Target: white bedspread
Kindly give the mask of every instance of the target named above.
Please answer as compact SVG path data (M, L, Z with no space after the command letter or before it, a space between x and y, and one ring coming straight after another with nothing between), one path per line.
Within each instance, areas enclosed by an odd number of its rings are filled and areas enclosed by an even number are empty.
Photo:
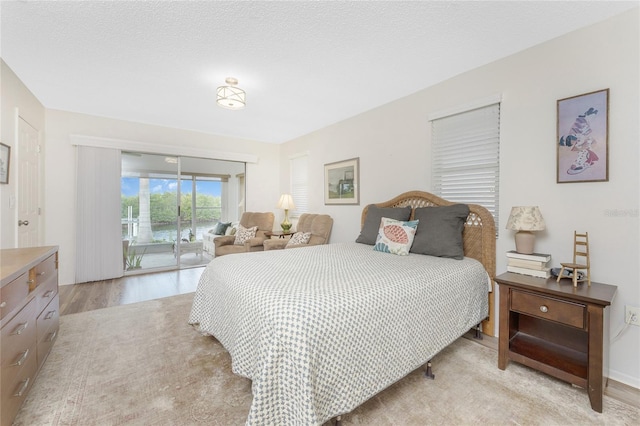
M400 256L374 251L372 246L355 243L342 243L294 249L229 255L214 259L203 272L195 296L189 322L196 325L200 332L215 336L231 354L233 372L252 380L253 401L247 420L247 425L315 425L351 410L420 366L488 315L487 284L488 276L480 262L467 258L461 261L421 255Z

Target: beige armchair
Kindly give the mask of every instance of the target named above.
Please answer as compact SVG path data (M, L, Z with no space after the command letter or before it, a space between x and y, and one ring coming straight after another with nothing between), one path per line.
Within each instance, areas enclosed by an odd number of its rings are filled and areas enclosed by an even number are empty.
M274 221L274 214L270 212L261 213L259 212L244 212L240 220L240 224L247 229L256 226L258 228L255 236L247 241L243 244L235 244L236 235L229 235L218 237L214 239L215 251L215 257L228 254L258 251L263 251L263 243L267 238L264 232L272 230Z
M295 245L286 247L289 240L283 239L272 239L264 241L264 250L271 250L288 248L301 247L316 245L327 244L329 239L333 223L333 219L329 215L323 214L302 214L299 219L296 228L296 232L310 232L311 236L309 242L303 245Z

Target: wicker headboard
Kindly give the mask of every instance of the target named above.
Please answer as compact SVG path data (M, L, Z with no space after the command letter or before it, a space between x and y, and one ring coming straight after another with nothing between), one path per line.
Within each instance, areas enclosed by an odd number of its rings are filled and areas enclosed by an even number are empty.
M491 279L492 289L495 276L496 262L496 242L495 225L493 217L487 209L479 205L468 204L470 212L463 231L463 247L465 256L473 258L481 262L484 266ZM456 204L424 191L410 191L399 195L388 201L374 204L378 207L403 207L410 206L414 209L420 207L446 206ZM483 333L494 336L494 313L493 292L489 296L489 319L483 323ZM361 223L363 227L369 206L365 206L362 213ZM412 209L411 218L414 214Z

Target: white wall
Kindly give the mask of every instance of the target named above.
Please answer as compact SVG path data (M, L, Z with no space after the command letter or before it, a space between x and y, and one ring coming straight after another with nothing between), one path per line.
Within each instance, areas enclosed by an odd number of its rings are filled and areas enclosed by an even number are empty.
M502 94L501 123L500 235L497 242L497 273L507 270L504 252L514 248L513 232L504 229L511 207L517 205L539 205L548 229L537 233L536 251L551 253L554 266L572 258L573 230L589 231L593 281L618 285L618 292L611 308L611 335L615 334L623 325L624 305L640 306L639 151L639 30L638 9L613 18L463 74L410 96L289 142L281 146L281 191L288 191L288 155L308 151L311 180L311 211L330 214L334 219L331 242L352 241L358 236L362 206L370 203L384 201L407 190L430 190L430 126L426 117L431 113L461 105L496 94ZM556 100L606 88L610 89L609 144L609 182L556 184ZM360 157L361 206L323 206L323 164L353 157ZM630 327L611 347L611 378L640 388L640 327Z
M16 198L17 156L16 110L23 119L40 132L40 137L42 142L45 123L45 109L42 105L6 64L0 59L0 93L1 97L0 108L0 142L11 147L11 155L9 183L0 185L0 248L16 248L17 202ZM11 205L10 200L16 201Z
M75 151L69 137L74 134L258 155L258 162L247 166L247 210L277 212L276 225L283 217L274 207L280 194L289 190L289 156L301 152L308 152L311 175L311 211L328 213L335 219L331 242L353 241L358 234L362 207L367 204L386 200L405 190L430 190L430 128L426 117L431 113L497 94L502 94L501 129L501 201L500 214L503 219L497 244L497 271L504 271L506 267L504 252L513 248L513 233L502 228L512 205L538 204L547 223L547 230L538 233L536 251L552 253L554 265L571 257L573 229L590 232L594 281L618 285L618 292L611 309L611 330L613 335L622 327L624 304L640 306L639 148L639 35L638 8L619 16L461 75L410 96L279 146L54 110L46 110L10 70L2 62L2 142L13 146L15 120L11 112L17 106L30 123L45 132L45 199L43 212L46 225L45 244L60 245L60 283L74 283L75 260ZM610 182L556 184L556 100L604 88L610 88ZM361 206L323 206L323 164L353 157L360 157ZM611 347L611 377L640 389L640 327L630 327ZM13 185L0 185L2 248L14 247L14 213L8 206L9 196L15 192Z
M59 245L59 271L61 284L73 284L75 273L75 255L76 149L71 142L71 135L80 135L173 146L254 155L258 157L257 163L248 163L246 169L247 211L273 211L279 195L278 190L279 148L275 145L164 127L123 121L69 112L47 109L46 114L46 136L47 154L45 164L47 177L45 185L46 196L44 214L48 226L44 244Z

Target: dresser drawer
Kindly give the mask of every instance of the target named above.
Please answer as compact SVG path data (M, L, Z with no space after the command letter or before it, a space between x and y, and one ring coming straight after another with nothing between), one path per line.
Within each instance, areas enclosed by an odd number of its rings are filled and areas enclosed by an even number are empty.
M57 257L55 254L50 256L36 266L35 269L36 279L37 283L41 283L46 281L53 277L57 277Z
M34 291L34 297L36 300L38 306L36 311L40 312L54 299L58 292L58 283L57 274L52 276L48 276L46 280L38 282L38 285Z
M15 311L25 300L29 292L29 274L26 272L0 289L0 319L5 318L5 316Z
M29 355L22 366L14 366L10 368L2 367L2 380L0 388L0 393L1 415L0 424L5 425L11 425L14 418L25 399L35 379L37 368L35 353Z
M38 368L42 365L57 336L59 325L59 300L57 294L47 307L42 311L37 320L37 338L38 344L37 348Z
M38 317L36 322L37 336L38 341L42 340L52 327L57 327L59 323L59 303L58 294L51 301L42 311Z
M5 386L6 384L8 391L14 389L16 384L26 376L33 376L36 370L37 352L37 346L34 344L13 358L8 360L7 365L3 365L1 375L1 381L4 394Z
M48 332L41 341L38 342L37 347L37 352L38 370L41 368L48 356L57 338L59 328L56 326L48 331Z
M579 304L512 289L510 310L552 321L582 329L585 329L586 306Z
M30 348L35 349L36 337L36 303L32 298L31 301L8 323L2 328L0 337L2 342L1 349L1 363L2 369L12 364L15 360L19 358L24 351Z

